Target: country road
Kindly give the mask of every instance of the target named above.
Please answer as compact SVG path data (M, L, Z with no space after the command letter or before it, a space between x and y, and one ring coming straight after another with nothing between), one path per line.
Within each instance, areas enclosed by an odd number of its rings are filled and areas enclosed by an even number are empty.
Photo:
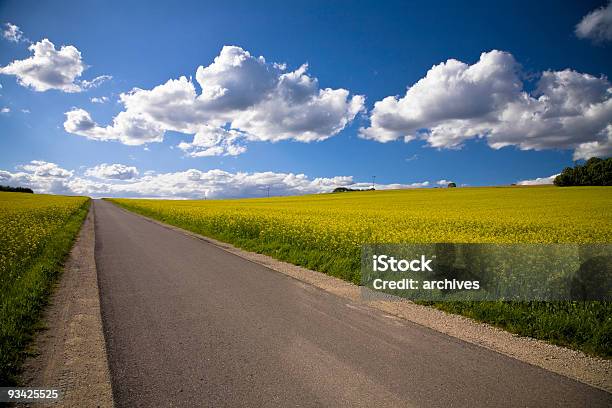
M374 407L585 407L612 406L612 395L572 380L426 328L353 303L234 255L208 243L167 228L125 211L108 202L95 200L95 255L98 272L102 312L115 404L119 407L167 407L174 406L247 407L270 406L286 407L351 406Z

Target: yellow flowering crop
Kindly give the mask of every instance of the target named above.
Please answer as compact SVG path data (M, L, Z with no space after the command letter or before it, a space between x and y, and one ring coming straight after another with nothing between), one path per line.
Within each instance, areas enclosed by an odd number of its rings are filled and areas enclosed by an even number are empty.
M70 216L83 205L87 198L83 197L72 197L18 193L0 192L0 277L5 282L11 282L16 276L12 276L21 266L26 265L37 256L48 239L51 239L56 231L61 228Z
M612 242L612 189L607 187L560 188L542 187L430 189L342 193L261 199L190 201L142 200L113 200L123 205L153 212L161 216L202 225L217 231L233 231L244 238L279 239L284 242L339 246L358 246L366 242L423 242L576 243Z

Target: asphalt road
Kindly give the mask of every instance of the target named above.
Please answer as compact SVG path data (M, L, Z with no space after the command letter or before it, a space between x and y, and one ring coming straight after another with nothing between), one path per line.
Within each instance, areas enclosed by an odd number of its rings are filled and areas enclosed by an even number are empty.
M166 228L124 211L107 202L95 200L96 255L103 319L115 402L118 407L196 406L228 407L245 406L313 407L317 406L408 407L583 407L612 406L612 395L480 347L355 304L224 251L208 243Z

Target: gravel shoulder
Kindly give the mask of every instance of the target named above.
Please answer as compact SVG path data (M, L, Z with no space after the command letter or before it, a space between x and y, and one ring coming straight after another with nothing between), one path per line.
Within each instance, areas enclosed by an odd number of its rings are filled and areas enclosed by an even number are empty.
M581 352L550 344L540 340L516 335L487 324L461 316L447 313L433 308L416 304L407 300L383 295L330 276L298 266L277 260L266 255L246 251L229 244L136 214L140 217L154 223L213 244L226 251L336 295L350 300L364 307L370 307L418 324L459 339L491 350L518 360L600 389L612 393L612 361L590 356Z
M94 219L94 206L92 205L66 263L64 270L51 298L43 319L46 328L37 335L33 347L34 356L27 359L24 365L22 380L25 386L31 387L58 388L63 396L57 404L63 407L79 407L92 406L92 401L96 401L96 407L113 407L113 399L101 318L96 266L94 256L95 242ZM37 407L44 406L40 404L32 404Z

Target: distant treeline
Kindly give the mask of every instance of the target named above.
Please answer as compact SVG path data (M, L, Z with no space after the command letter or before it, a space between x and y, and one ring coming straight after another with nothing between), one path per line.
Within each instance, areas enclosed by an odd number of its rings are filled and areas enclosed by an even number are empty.
M364 191L373 191L374 189L375 188L365 189L354 189L346 187L338 187L333 190L333 193L349 192Z
M12 192L29 193L33 193L33 190L29 188L20 187L16 187L6 186L0 185L0 191L5 192Z
M585 164L566 168L554 179L554 184L558 186L612 186L612 158L603 159L597 158L590 158Z

